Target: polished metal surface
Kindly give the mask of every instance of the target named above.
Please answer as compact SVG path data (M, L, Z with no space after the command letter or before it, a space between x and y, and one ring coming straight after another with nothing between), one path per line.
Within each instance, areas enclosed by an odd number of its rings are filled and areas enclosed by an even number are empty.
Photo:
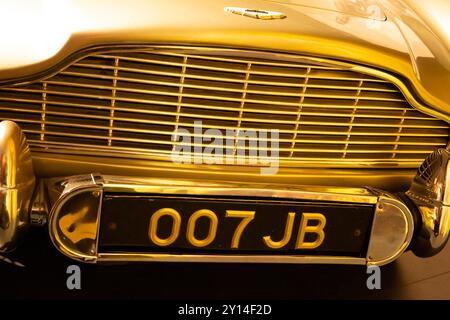
M402 202L389 194L363 188L356 189L346 188L282 186L238 184L203 183L198 181L188 181L161 179L140 179L114 176L84 175L57 180L53 179L47 183L50 194L54 194L53 200L54 204L49 219L49 230L53 243L61 252L74 259L86 262L103 262L120 261L131 262L144 261L189 262L234 262L247 263L251 262L272 263L320 263L384 265L396 259L407 247L411 240L414 228L411 212ZM302 200L311 200L344 203L372 204L378 208L373 223L367 258L296 255L284 256L208 255L137 253L103 253L98 251L98 235L101 206L101 197L103 192L122 194L166 194L216 196L220 195L262 197Z
M399 191L409 185L411 174L431 152L420 169L408 193L419 213L417 238L412 246L416 255L427 256L437 253L447 243L450 227L447 185L449 150L445 148L449 137L450 107L450 31L446 18L450 12L450 4L442 0L431 0L421 3L411 0L248 0L243 14L254 18L277 17L271 21L242 17L223 8L241 8L240 0L217 0L206 5L204 0L130 0L125 3L96 0L31 2L0 3L0 12L7 12L0 21L2 49L0 53L0 119L16 120L29 140L37 177L47 177L96 172L128 176L199 179L204 182L218 180L222 183L245 181L252 189L265 188L267 195L280 188L261 183L273 179L274 184L337 185L341 187L370 186ZM254 166L224 165L173 164L169 158L174 145L171 136L175 129L194 130L196 120L202 120L204 129L266 129L277 129L280 133L280 171L272 177L262 177ZM10 250L27 225L34 175L27 143L20 146L1 143L2 159L12 159L23 151L25 161L2 161L0 174L16 184L2 184L0 224L0 251ZM373 238L366 263L383 264L404 250L412 229L404 206L395 198L387 196L391 201L378 208L374 221ZM86 232L90 240L67 254L80 251L82 259L91 259L90 251L94 246L93 218L98 217L93 205L82 209L74 205L73 210L80 212L85 220L76 233ZM76 218L68 214L60 228L66 227L66 233L57 235L64 248L73 245L69 223ZM33 221L44 223L45 206L36 197ZM99 187L94 180L94 194L82 189L79 196L91 200ZM17 129L9 130L16 141L26 141ZM388 244L384 236L386 230L397 230ZM29 181L16 183L26 173ZM64 186L68 196L73 194L68 186ZM393 256L383 251L395 248ZM48 197L60 199L57 192Z
M205 181L221 181L222 183L237 182L272 184L295 185L336 186L358 188L362 186L369 186L393 192L406 191L418 168L404 169L400 168L396 169L388 168L384 169L360 168L347 169L343 168L329 168L321 166L305 168L287 167L280 167L277 175L261 175L260 167L248 166L233 166L198 164L182 164L174 166L172 162L161 159L151 160L145 157L138 159L129 159L90 155L84 152L74 156L72 149L65 152L47 152L44 148L43 152L33 151L33 164L41 177L52 177L77 175L81 173L101 172L102 174L167 179L201 179Z
M413 215L406 205L399 199L387 194L381 193L376 207L369 244L367 255L368 265L385 265L397 259L408 247L413 237L414 227Z
M35 179L30 152L25 136L20 129L18 125L11 121L2 121L0 124L0 252L6 252L14 250L28 228L30 223L29 219L31 200L34 191Z
M299 264L321 264L366 265L366 259L362 258L331 256L274 256L264 255L260 256L256 255L251 256L241 255L198 255L188 254L184 255L162 254L131 254L125 253L121 254L113 253L98 253L97 262L103 263L112 262L163 262L196 263L200 262L205 263L264 263Z
M413 251L416 255L426 257L434 255L441 251L449 239L450 231L450 153L449 148L438 150L427 158L419 169L407 194L412 200L419 210L421 217L421 228L412 246Z
M356 168L416 168L428 154L447 144L450 125L446 123L415 110L396 85L377 71L365 69L335 61L298 56L236 50L186 47L155 47L145 49L125 50L92 54L76 62L52 77L30 85L0 88L0 116L18 122L25 132L34 151L54 151L72 154L99 155L170 160L170 155L176 144L172 139L173 131L187 129L194 137L195 121L202 121L202 130L217 129L225 136L225 130L279 130L279 157L281 166L308 166ZM202 142L192 147L207 147Z
M101 187L97 184L94 175L83 175L74 177L57 182L49 182L48 186L48 190L51 200L53 196L52 207L48 221L48 226L51 240L60 251L66 255L85 262L95 262L96 258L94 256L96 252L101 205L102 193Z
M171 179L142 179L126 177L112 176L101 176L101 178L96 178L106 192L117 192L135 194L135 193L150 194L165 194L211 196L218 196L223 195L239 197L262 197L274 199L281 198L286 198L296 200L329 201L335 201L347 203L374 204L377 202L377 197L364 188L345 188L320 186L322 187L290 185L276 186L268 184L264 184L254 185L246 183L232 183L228 184L199 181L194 180L190 181Z
M241 15L247 17L264 20L266 20L283 19L287 17L284 13L255 9L244 8L238 7L225 7L224 9L226 13L227 12L234 14Z

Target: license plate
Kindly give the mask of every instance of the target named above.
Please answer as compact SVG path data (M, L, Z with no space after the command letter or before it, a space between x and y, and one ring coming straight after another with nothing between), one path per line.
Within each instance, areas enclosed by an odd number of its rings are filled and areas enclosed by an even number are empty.
M137 196L109 195L105 193L102 208L99 237L99 251L105 253L130 252L143 253L198 254L295 255L338 255L356 257L365 257L374 207L367 204L350 204L314 201L299 201L264 199L244 199L186 196L159 196L155 195Z

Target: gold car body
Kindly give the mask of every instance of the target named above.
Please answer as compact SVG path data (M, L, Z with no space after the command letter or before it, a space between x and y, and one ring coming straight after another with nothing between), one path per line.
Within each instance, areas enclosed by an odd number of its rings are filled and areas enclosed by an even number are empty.
M8 12L0 21L0 26L4 31L0 35L0 101L2 91L32 92L34 85L43 86L36 92L41 94L41 145L31 143L31 155L36 176L43 179L99 172L103 174L131 177L198 180L217 183L244 183L255 188L287 188L298 185L305 185L346 187L348 192L367 186L395 192L404 191L409 187L418 168L427 155L448 143L450 112L450 26L447 19L450 15L450 5L444 0L422 2L411 0L315 0L216 0L212 1L198 0L130 0L125 2L97 1L43 0L28 3L5 1L0 4L0 12ZM383 87L380 92L394 92L402 95L411 110L420 115L410 118L419 121L436 121L429 125L419 124L423 131L409 134L417 138L427 130L440 130L429 144L430 148L417 148L423 157L397 159L399 137L389 159L368 161L347 161L329 160L282 162L276 175L261 175L258 166L235 165L174 164L161 154L129 157L106 150L79 149L68 146L56 148L42 144L45 139L45 113L47 88L61 72L96 55L112 58L119 64L119 53L127 50L198 58L205 54L214 57L231 56L235 61L256 58L274 65L274 61L288 61L292 63L308 63L319 68L361 74L394 86L387 89ZM397 137L403 133L404 122L410 109L405 109L399 119ZM257 18L258 10L267 13L281 13L269 19ZM254 17L235 13L244 8L256 10ZM368 152L376 155L378 150L375 142ZM448 234L446 221L446 228L439 235ZM390 119L390 115L382 114L382 118ZM354 114L348 127L352 128ZM397 253L407 248L404 244ZM414 151L405 150L406 155ZM407 238L412 236L409 229Z
M449 81L448 39L445 21L428 26L427 21L434 18L422 17L425 12L445 14L449 9L443 2L436 1L429 5L433 10L415 12L400 1L389 1L381 2L386 20L371 18L367 12L374 1L358 1L359 10L344 1L245 1L245 7L284 12L289 18L269 21L247 18L225 12L224 7L244 5L238 1L133 1L111 5L108 1L43 1L25 5L5 2L4 6L13 13L1 22L9 26L0 39L3 44L0 53L0 82L6 84L27 82L48 76L83 55L83 51L95 47L128 44L196 45L194 46L273 51L336 59L383 71L393 76L410 103L421 111L443 120L448 120L450 93L447 89ZM45 176L73 174L82 171L89 166L90 170L112 173L135 171L135 175L153 176L161 171L170 175L174 172L189 176L196 173L195 168L188 166L175 168L160 162L151 163L135 161L132 168L111 160L112 169L98 168L86 158L81 159L35 154L36 171ZM415 172L415 168L400 168L396 170L342 170L331 168L326 175L327 184L345 184L349 186L371 185L379 187L394 189L407 185ZM271 177L269 181L290 182L305 184L324 184L323 170L297 168L282 168L276 177ZM264 177L253 174L247 167L226 173L228 179L238 172L236 179L243 175L254 181L264 181ZM217 170L211 168L206 171L215 179L222 179L224 167ZM80 168L67 173L68 168ZM73 165L67 165L67 161L73 161ZM51 160L55 165L48 165Z

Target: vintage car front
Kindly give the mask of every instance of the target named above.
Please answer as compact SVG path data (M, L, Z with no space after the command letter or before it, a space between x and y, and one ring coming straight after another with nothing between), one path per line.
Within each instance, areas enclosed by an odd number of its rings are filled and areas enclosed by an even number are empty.
M0 147L1 171L0 252L12 252L25 237L29 226L47 224L54 245L69 257L86 262L143 261L317 263L383 265L396 259L408 248L421 258L437 254L446 244L449 233L449 195L447 189L449 151L450 69L448 22L450 6L439 0L424 3L396 0L210 0L133 0L118 2L102 0L45 0L0 2Z

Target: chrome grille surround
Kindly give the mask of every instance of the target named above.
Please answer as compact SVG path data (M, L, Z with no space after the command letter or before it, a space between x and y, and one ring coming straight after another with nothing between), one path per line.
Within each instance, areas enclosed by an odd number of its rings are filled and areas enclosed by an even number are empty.
M293 55L240 50L186 47L153 46L136 49L113 49L89 54L49 77L29 84L0 88L0 118L16 121L27 135L32 150L95 155L100 155L169 160L173 144L170 137L176 128L194 129L194 121L202 120L204 129L277 129L280 133L280 166L331 167L417 168L428 154L448 144L449 124L412 107L410 99L392 81L393 77L378 71L330 60Z

